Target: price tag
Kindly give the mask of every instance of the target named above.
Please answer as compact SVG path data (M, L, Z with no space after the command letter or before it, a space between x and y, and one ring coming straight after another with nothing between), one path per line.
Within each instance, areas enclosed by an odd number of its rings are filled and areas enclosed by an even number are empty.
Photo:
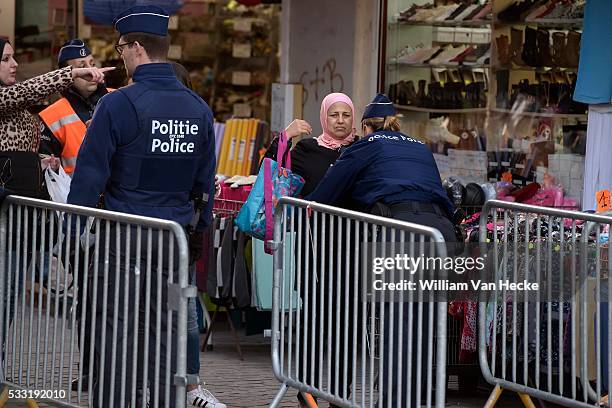
M233 27L235 31L244 32L251 32L252 28L252 21L248 19L235 19L234 22Z
M242 85L246 86L251 85L251 72L245 71L234 71L232 74L232 84L235 85Z
M242 103L238 103L233 105L233 112L234 116L239 117L251 117L252 113L251 106L248 104Z
M601 190L596 192L597 208L597 212L602 212L607 211L611 209L611 194L609 190Z
M182 47L179 45L170 45L168 54L168 58L174 60L180 60L182 57Z
M236 58L250 58L251 56L251 44L249 43L234 43L233 45L232 56Z
M179 27L179 19L178 15L173 15L169 17L168 26L168 30L177 30Z
M83 39L90 39L92 34L92 29L91 25L83 24L80 29L81 32L80 37Z

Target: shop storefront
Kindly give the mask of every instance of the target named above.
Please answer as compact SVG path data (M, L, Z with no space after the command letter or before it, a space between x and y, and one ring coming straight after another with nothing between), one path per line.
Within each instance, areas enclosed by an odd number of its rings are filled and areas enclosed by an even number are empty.
M382 39L384 70L380 74L384 88L401 112L403 128L410 134L428 142L436 157L443 179L453 177L465 187L469 182L483 186L483 197L491 197L496 189L498 197L550 206L580 209L583 198L588 105L572 100L577 80L585 1L518 2L510 0L476 1L434 1L388 0L385 5L386 19ZM539 183L527 190L519 191L532 183Z
M232 175L249 175L253 163L259 163L262 148L269 143L272 95L272 84L279 81L279 53L281 6L280 1L194 0L159 0L155 2L172 14L169 23L171 43L168 59L182 63L188 70L193 88L213 109L216 121L218 169L220 173ZM106 81L110 88L120 88L128 83L122 60L115 50L117 35L112 25L114 16L136 1L49 0L43 2L28 0L19 1L5 0L0 3L2 17L8 15L15 28L5 25L0 34L12 38L17 51L16 58L20 65L19 80L24 80L57 68L57 53L66 40L77 37L87 42L99 66L114 66L119 68L107 74ZM39 111L53 101L49 100L38 106Z

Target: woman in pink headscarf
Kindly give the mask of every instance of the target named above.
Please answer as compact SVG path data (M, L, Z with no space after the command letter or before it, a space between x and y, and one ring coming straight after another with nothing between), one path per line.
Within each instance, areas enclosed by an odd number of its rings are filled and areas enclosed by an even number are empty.
M324 98L321 104L320 117L321 125L323 130L322 134L314 138L307 138L300 140L291 152L292 171L305 179L305 184L301 193L304 197L314 190L325 174L328 169L340 156L342 149L352 144L355 140L353 123L354 117L354 108L352 100L346 95L342 93L331 93ZM313 132L309 123L303 120L295 119L286 129L287 138L291 139L304 134L309 135ZM276 160L277 146L277 138L272 143L265 156Z
M291 152L291 170L304 178L305 184L301 192L303 196L310 194L322 180L330 166L340 157L342 150L356 141L354 126L354 106L350 98L342 93L333 93L326 96L321 103L320 118L323 133L317 137L301 139ZM316 306L317 311L322 307L324 312L313 319L312 315L304 314L305 308L301 309L302 329L295 335L300 337L302 347L296 351L296 359L302 361L302 356L298 354L314 347L316 357L321 352L327 353L327 346L320 350L321 345L316 341L319 337L318 328L323 327L323 338L328 339L328 325L344 327L352 323L352 310L341 310L340 320L336 322L337 317L335 303ZM304 299L303 289L309 286L311 293L318 292L317 299L336 299L336 293L320 286L320 282L311 279L307 282L305 276L316 276L312 270L307 273L303 271L300 296ZM314 388L318 387L319 362L317 357L313 364L307 352L306 363L301 365L299 376ZM301 135L310 135L313 129L305 120L296 119L286 129L287 138L292 139ZM332 378L331 391L345 398L350 394L351 377L345 385L342 374L337 382ZM316 401L311 395L299 392L298 397L301 407L315 406ZM274 139L265 156L276 160L278 140ZM342 356L336 367L335 358L331 357L332 370L341 373L345 371ZM315 237L316 245L325 245L329 254L336 250L334 246ZM307 251L303 248L300 252L302 257L300 265L314 265L313 259L306 263ZM332 357L339 353L333 341L331 347ZM343 330L341 332L339 341L344 345ZM313 229L321 234L323 225ZM331 322L325 320L328 313L333 317ZM346 369L351 372L351 359ZM311 326L316 328L314 332L307 330ZM299 242L307 242L303 237ZM351 327L346 333L352 333ZM314 376L314 383L309 381ZM335 273L329 269L328 274ZM329 407L336 407L332 403Z

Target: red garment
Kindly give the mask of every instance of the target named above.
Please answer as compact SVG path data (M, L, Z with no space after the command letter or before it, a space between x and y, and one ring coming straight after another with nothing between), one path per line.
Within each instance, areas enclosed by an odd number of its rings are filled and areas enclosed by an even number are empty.
M532 183L516 191L509 193L508 196L514 197L516 202L522 203L523 202L530 199L535 196L540 189L540 184L536 183Z
M451 301L448 307L448 311L450 315L458 319L463 319L462 331L460 345L459 361L463 363L471 362L473 355L477 350L477 319L478 303L476 302L458 301Z

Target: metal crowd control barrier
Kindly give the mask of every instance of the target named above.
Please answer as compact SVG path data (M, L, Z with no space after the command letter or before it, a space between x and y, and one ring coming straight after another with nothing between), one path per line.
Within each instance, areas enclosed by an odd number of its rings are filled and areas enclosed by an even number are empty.
M271 243L274 249L273 307L272 318L272 357L274 374L282 385L271 406L276 408L290 387L307 396L306 402L310 407L314 397L342 407L416 407L422 405L440 407L445 406L446 376L446 342L447 302L427 301L422 293L402 292L392 299L383 295L373 296L367 277L372 271L369 263L374 255L392 258L399 253L417 258L424 255L446 257L446 250L443 237L437 229L296 199L284 197L279 201L275 214L274 239ZM423 278L423 268L414 276ZM429 242L443 243L439 245L425 246Z
M612 217L608 216L490 200L483 210L480 221L480 243L487 243L493 250L496 279L508 279L539 284L540 289L523 298L517 291L498 287L479 304L479 356L482 372L487 381L496 386L486 406L493 407L504 388L518 393L525 406L532 407L531 397L570 407L608 406L607 394L612 387L612 292L608 288L610 258L612 247L607 243Z
M195 289L188 286L188 249L184 231L178 224L168 221L9 195L2 206L0 217L0 339L2 343L0 375L4 398L28 399L30 404L45 400L59 403L64 406L135 407L185 407L187 298L195 295Z

